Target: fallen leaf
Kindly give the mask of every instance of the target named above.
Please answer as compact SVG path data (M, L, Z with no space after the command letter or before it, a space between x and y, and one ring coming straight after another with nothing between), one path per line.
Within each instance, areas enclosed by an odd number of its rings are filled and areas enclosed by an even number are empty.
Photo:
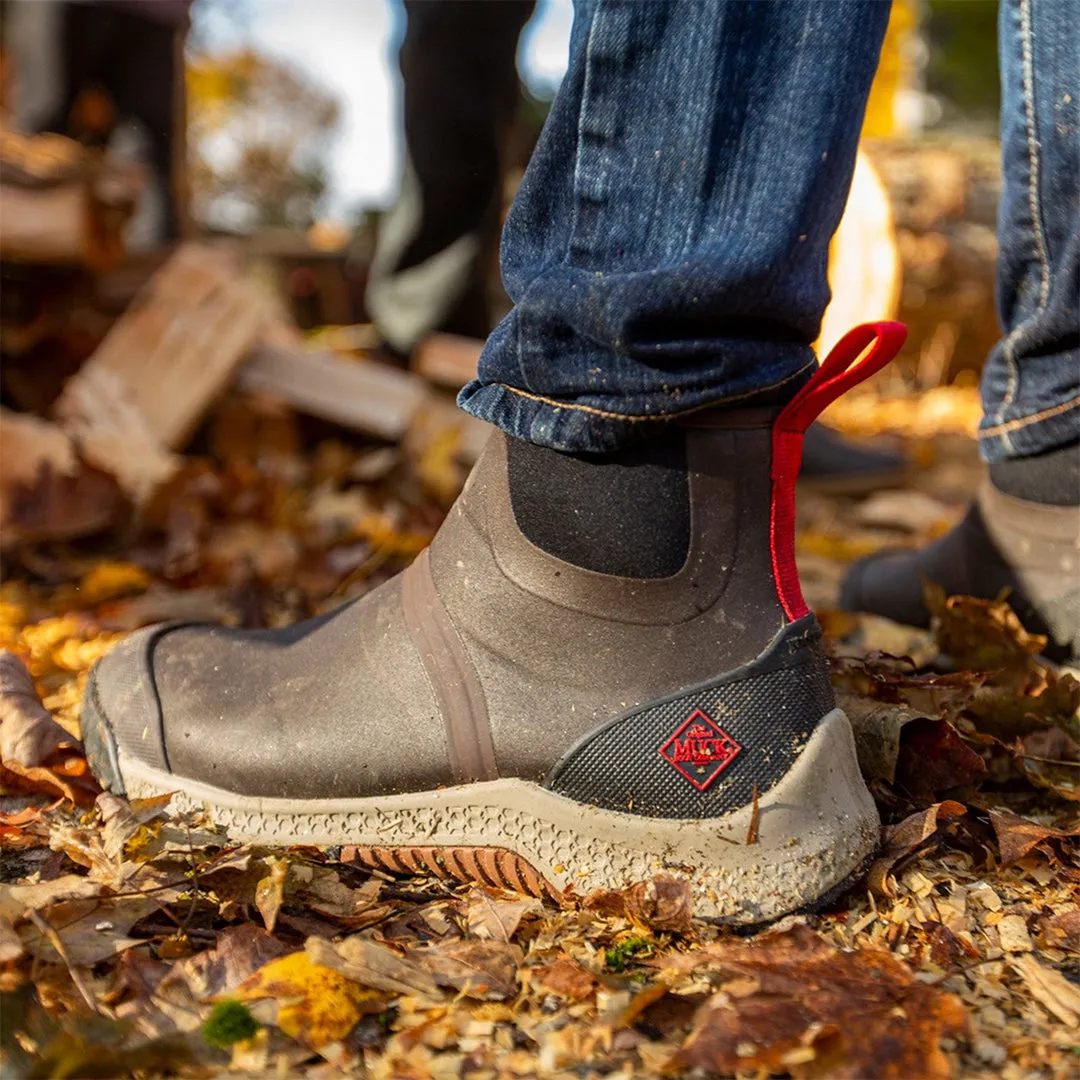
M537 899L517 897L508 900L497 892L478 886L468 896L466 908L466 921L470 934L478 938L506 942L511 940L525 914L538 914L543 912L543 905Z
M12 850L43 846L48 844L49 826L44 816L61 804L62 798L44 805L31 805L12 813L0 813L0 850Z
M267 998L277 999L278 1005L276 1025L286 1034L315 1050L345 1037L364 1013L381 1012L387 1007L384 995L363 988L339 972L316 963L304 952L300 951L276 959L265 965L232 992L231 997L244 1002Z
M947 596L941 587L927 580L924 587L924 601L931 616L931 623L941 652L951 657L958 667L980 672L1002 669L1027 670L1030 659L1041 653L1047 642L1046 637L1028 633L1007 602L999 600L992 601L965 596Z
M867 696L837 689L836 694L837 704L847 715L852 726L860 770L866 782L884 781L890 784L895 783L896 765L900 748L900 737L903 727L918 717L901 705L883 702Z
M20 959L25 954L25 948L21 939L15 929L12 921L6 915L0 915L0 964L6 964Z
M31 884L0 884L0 913L12 919L20 918L24 912L29 910L42 911L52 905L66 900L96 897L103 892L103 885L82 875L67 874L50 881Z
M685 879L662 873L646 882L640 882L620 891L597 890L585 897L583 908L611 916L624 917L640 926L652 930L687 934L692 927L692 899L690 883Z
M18 656L8 650L0 650L0 761L9 768L20 766L26 768L43 765L58 749L78 747L78 743L54 719L41 703L29 672Z
M910 657L873 653L864 657L837 657L830 660L830 676L833 686L846 705L852 695L902 706L914 716L947 719L955 719L967 708L989 676L985 673L962 671L944 675L915 673Z
M393 994L414 994L424 997L438 996L438 985L429 969L396 951L358 935L333 944L317 937L307 938L305 950L313 962L329 967L361 985Z
M1039 945L1044 949L1057 948L1080 953L1080 907L1074 907L1058 912L1040 922Z
M900 729L895 782L918 805L929 805L946 792L969 785L986 772L986 766L981 756L964 742L956 728L948 721L917 717Z
M0 765L0 784L18 790L44 793L52 797L59 795L82 807L90 807L102 789L93 776L85 759L80 752L65 753L62 749L54 755L49 765L25 767L13 762Z
M1080 801L1080 745L1060 727L1042 729L1020 738L1009 748L1018 769L1033 786L1053 792L1058 797L1072 801Z
M250 922L234 927L228 927L219 934L215 946L177 962L166 978L166 982L181 979L186 983L195 999L204 1000L229 994L257 971L272 961L295 951L273 937L263 929Z
M989 810L987 813L999 846L1001 865L1009 866L1023 858L1048 841L1075 842L1080 836L1080 831L1070 832L1044 826L1004 810Z
M171 794L148 799L129 801L109 792L104 792L96 798L95 804L104 824L101 839L105 852L115 859L123 856L128 843L146 823L164 815L172 798Z
M516 996L518 988L516 975L521 958L520 951L505 942L464 940L440 942L410 950L409 957L431 973L437 985L452 988L470 996L484 999L505 1000Z
M59 937L68 960L75 967L91 966L99 961L144 942L129 936L130 929L157 907L154 900L140 896L126 896L119 899L96 898L65 900L50 906L46 915L49 924ZM32 955L55 962L61 961L51 941L35 924L25 924L17 929L23 944Z
M885 830L882 846L868 873L868 879L871 890L881 896L894 896L895 892L890 877L902 861L939 842L942 830L947 829L954 819L962 817L967 814L967 808L962 804L949 799L910 816L900 823Z
M701 962L719 966L728 980L757 980L758 989L739 997L722 988L698 1010L692 1031L667 1068L700 1069L710 1073L795 1072L799 1077L853 1080L872 1076L881 1080L947 1080L952 1071L939 1043L943 1036L961 1037L966 1031L965 1010L957 997L915 979L911 971L888 953L875 950L840 952L804 926L798 925L789 930L765 935L751 943L719 942L700 952Z
M284 858L266 856L265 863L269 870L268 874L259 881L255 889L254 902L263 920L268 932L272 933L284 898L285 881L288 870L288 861Z
M1080 704L1080 683L1069 674L1059 675L1047 667L1033 664L1031 670L1007 671L995 675L992 682L979 688L965 708L965 715L972 720L979 731L1005 742L1043 732L1047 729L1057 727L1067 734L1074 745L1080 738L1080 720L1076 717Z
M103 560L96 563L83 577L79 585L80 599L85 606L92 606L105 601L134 593L144 592L151 585L151 578L141 567L129 562Z
M583 1000L594 992L598 984L597 979L577 961L564 954L551 963L531 970L531 980L545 989L573 1001Z
M375 878L356 888L346 885L334 869L305 863L292 863L285 885L285 896L289 905L303 905L320 914L332 917L350 926L356 926L378 920L390 912L391 908L377 903L383 885Z

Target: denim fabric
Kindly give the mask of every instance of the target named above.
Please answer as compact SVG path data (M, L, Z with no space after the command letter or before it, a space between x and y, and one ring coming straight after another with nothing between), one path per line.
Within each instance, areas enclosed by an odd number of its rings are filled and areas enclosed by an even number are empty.
M991 462L1034 454L1080 439L1080 111L1080 4L1073 0L1001 0L999 11L999 49L1003 94L1001 120L1002 132L1003 192L999 212L998 308L1005 336L993 351L984 370L982 384L984 415L980 433L982 455Z
M864 107L890 8L879 0L582 0L577 5L568 69L504 230L501 255L504 284L516 307L489 337L476 379L461 392L461 406L517 437L561 450L606 451L630 443L657 421L713 404L794 393L814 367L812 347L829 294L826 277L828 246L846 200Z

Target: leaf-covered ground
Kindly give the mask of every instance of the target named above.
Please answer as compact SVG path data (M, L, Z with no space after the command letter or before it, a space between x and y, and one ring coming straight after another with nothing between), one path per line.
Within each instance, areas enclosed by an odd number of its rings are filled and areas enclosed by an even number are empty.
M929 597L937 615L934 634L829 610L846 562L887 543L922 543L956 520L979 475L967 431L976 405L970 393L940 391L889 405L869 394L846 401L835 420L851 431L900 430L914 465L908 486L858 499L802 493L799 551L808 597L819 611L833 653L835 687L856 726L861 762L886 822L882 849L866 880L828 910L745 936L691 919L685 887L662 877L618 893L566 896L560 906L446 881L373 875L351 864L349 848L269 850L235 846L200 818L170 816L167 800L131 803L97 791L75 744L80 691L91 663L130 629L165 618L206 618L246 625L282 625L358 593L402 566L428 539L461 480L452 431L422 432L399 448L349 446L298 430L294 418L271 405L226 401L206 439L207 459L193 460L137 528L97 542L11 552L0 606L0 732L3 868L0 901L3 1076L550 1077L705 1075L828 1077L1071 1077L1080 1073L1080 888L1077 684L1039 659L1040 642L1022 633L1005 605Z

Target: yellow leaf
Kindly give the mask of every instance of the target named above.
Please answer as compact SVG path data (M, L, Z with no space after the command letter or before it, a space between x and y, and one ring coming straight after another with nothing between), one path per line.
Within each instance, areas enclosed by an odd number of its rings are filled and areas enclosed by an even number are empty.
M363 1014L383 1011L386 1006L385 995L362 987L334 970L313 962L302 950L274 960L262 967L229 996L242 1002L271 997L278 1001L277 1025L284 1033L314 1049L345 1037Z
M151 583L151 578L142 568L130 562L114 561L103 561L95 564L83 577L80 584L81 597L84 603L91 605L126 595L145 591Z
M885 542L876 537L845 536L836 534L808 530L797 535L797 551L845 562L849 562L873 553L883 547Z

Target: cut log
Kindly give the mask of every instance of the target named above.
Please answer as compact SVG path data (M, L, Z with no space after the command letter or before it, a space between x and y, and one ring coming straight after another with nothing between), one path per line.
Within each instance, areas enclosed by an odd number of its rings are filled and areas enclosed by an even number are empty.
M0 133L0 258L17 262L102 269L115 265L122 252L122 231L135 206L144 181L143 171L139 166L106 159L65 138L52 135L33 136L7 131Z
M124 501L116 482L110 477L85 465L79 459L72 439L53 424L36 417L0 409L0 546L7 548L18 543L48 540L64 540L102 530L114 523L123 509Z
M77 181L43 189L23 188L8 184L0 184L0 257L7 260L55 265L86 265L93 259L90 199L84 185Z
M434 333L427 336L417 348L411 361L412 371L434 383L456 389L460 388L476 376L477 366L484 342L473 338L444 333Z
M420 406L427 400L429 391L422 379L399 370L368 360L345 358L329 352L300 352L260 344L237 375L237 386L246 391L280 399L298 410L389 441L396 441L402 437Z
M268 311L258 291L237 274L227 257L199 245L185 245L157 272L81 370L67 385L53 409L59 425L75 438L84 458L117 477L136 502L142 502L156 485L172 473L174 462L168 451L181 446L214 398L221 392L265 324Z
M297 410L393 442L401 440L420 417L426 426L434 415L461 427L458 457L469 464L476 459L490 432L490 426L454 408L451 402L440 399L420 377L374 361L343 357L326 351L299 352L260 344L237 374L236 385L241 390L281 400Z

